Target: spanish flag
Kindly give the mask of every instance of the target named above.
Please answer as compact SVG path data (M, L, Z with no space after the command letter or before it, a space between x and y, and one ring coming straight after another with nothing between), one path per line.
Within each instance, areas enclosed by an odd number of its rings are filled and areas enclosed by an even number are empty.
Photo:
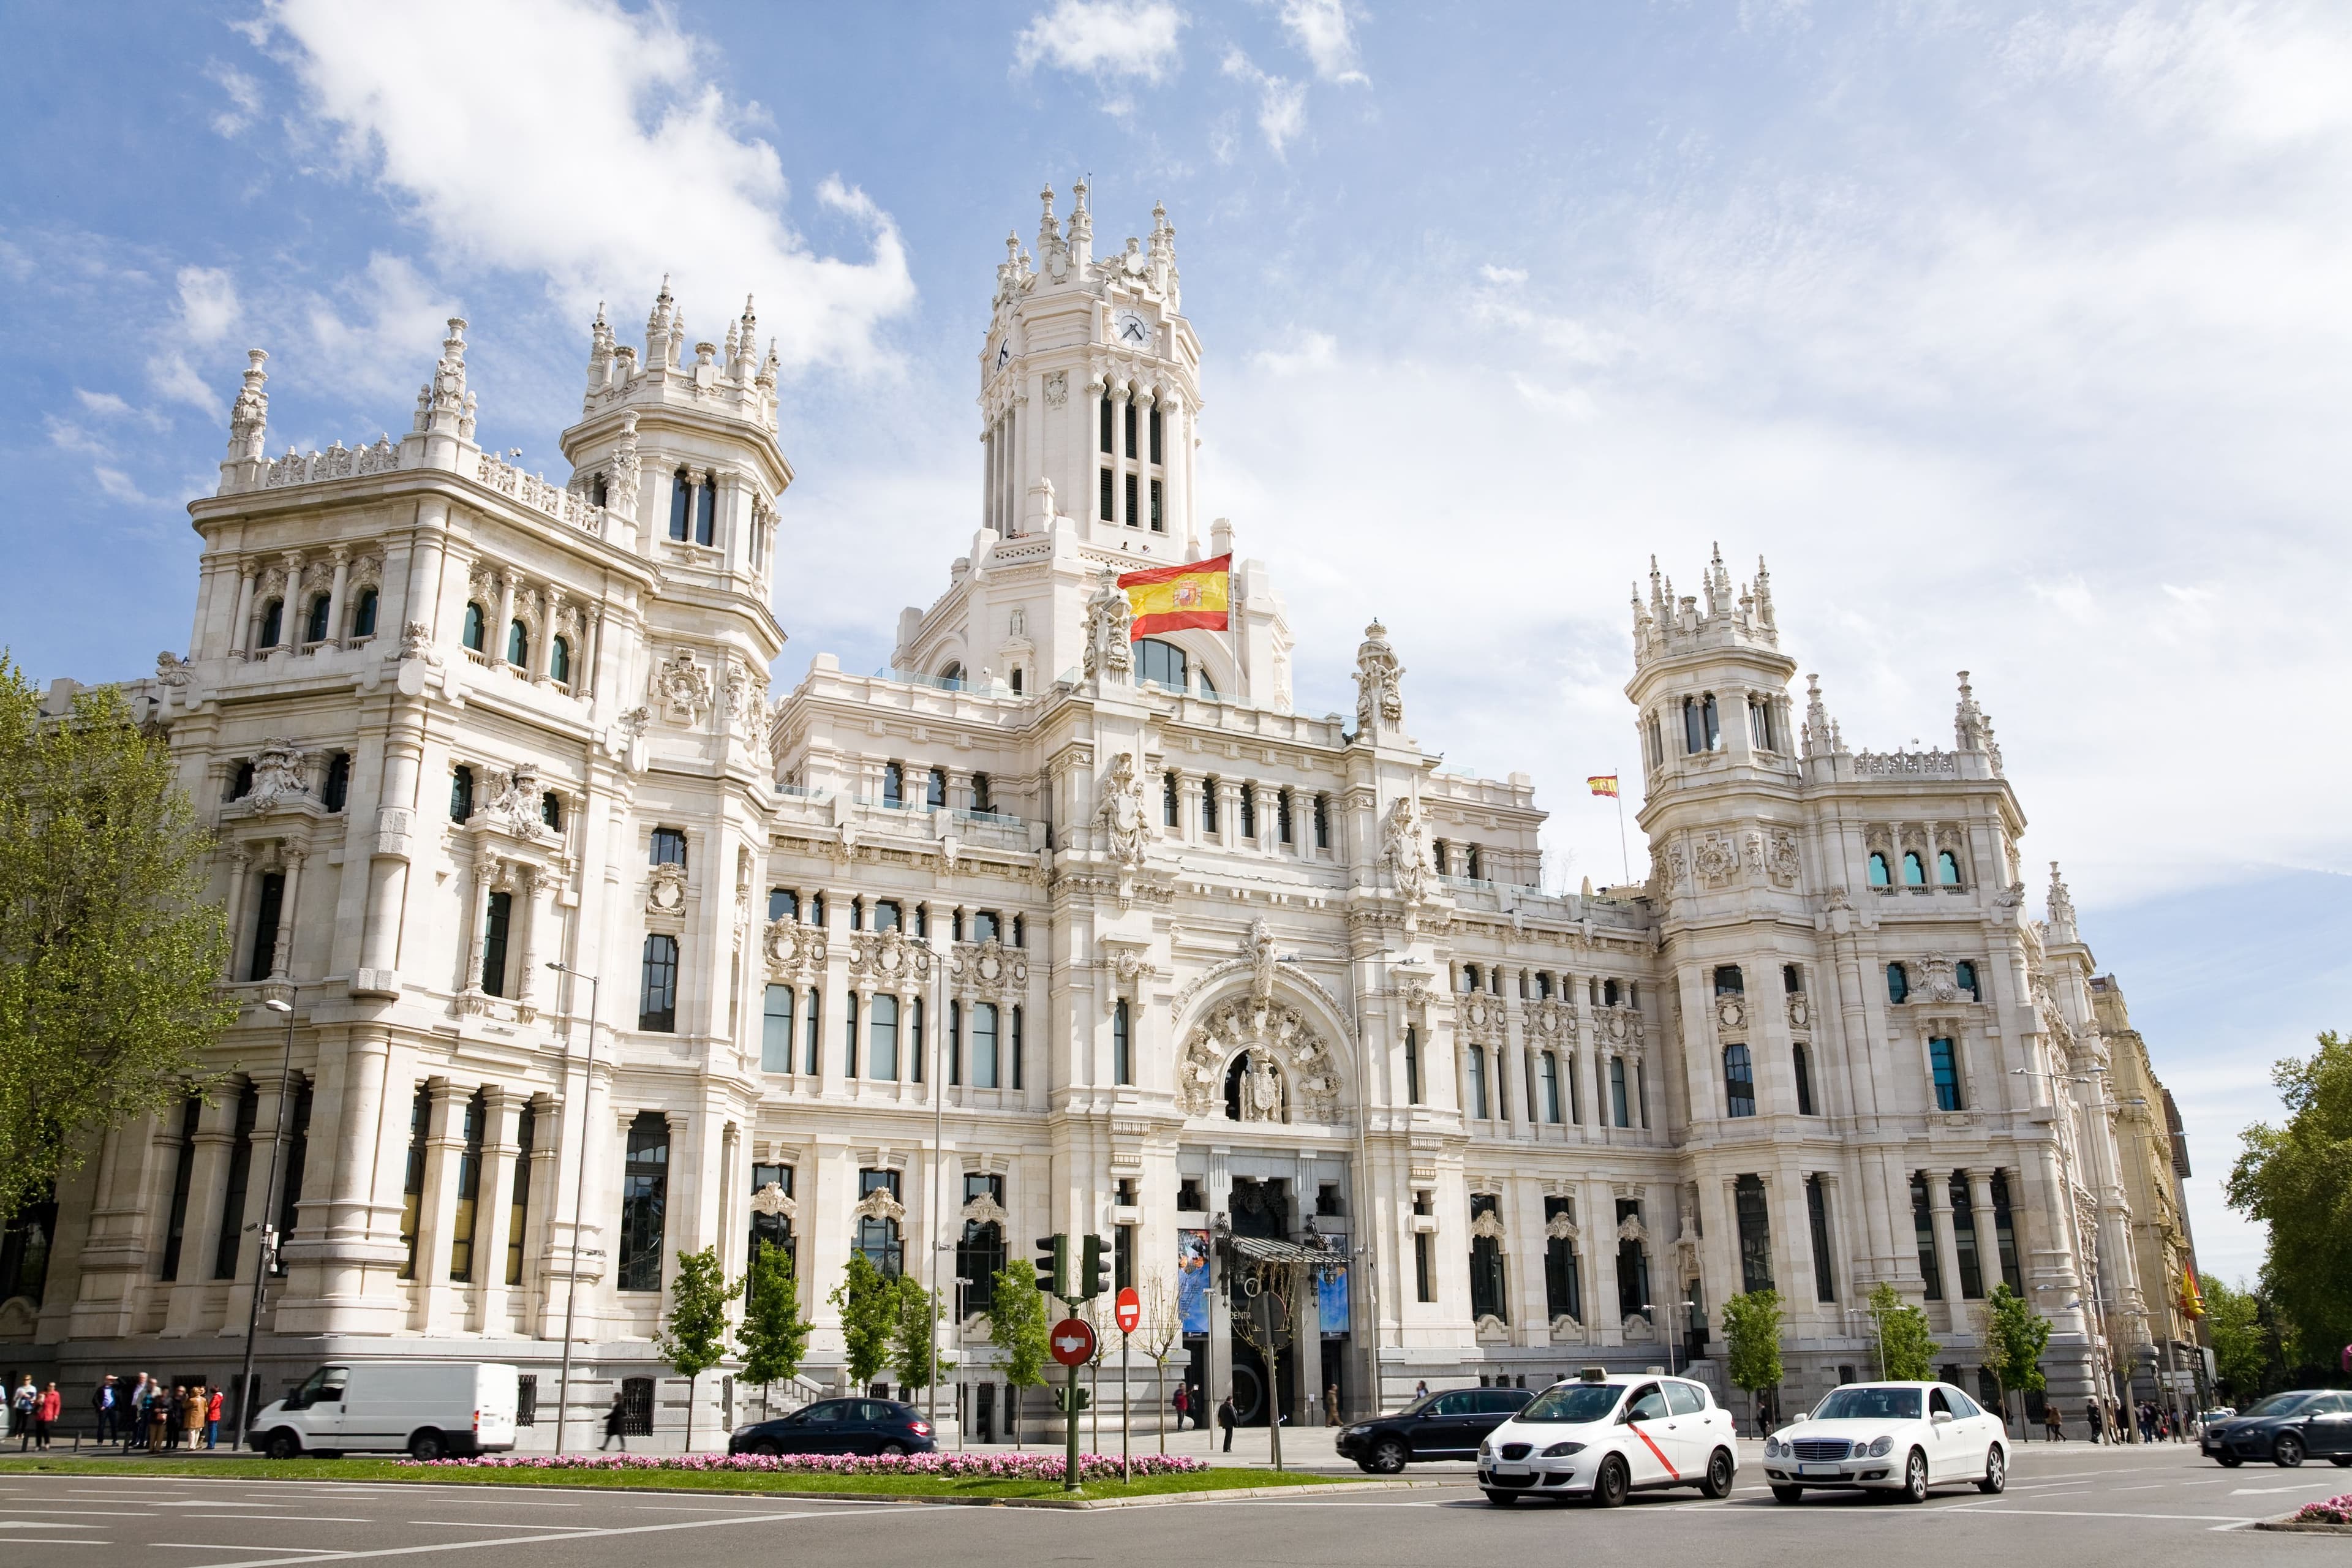
M1197 562L1149 569L1121 574L1116 582L1127 593L1134 617L1129 640L1182 627L1224 631L1228 626L1230 553Z
M1618 774L1588 776L1588 784L1592 795L1596 796L1616 797L1619 794Z

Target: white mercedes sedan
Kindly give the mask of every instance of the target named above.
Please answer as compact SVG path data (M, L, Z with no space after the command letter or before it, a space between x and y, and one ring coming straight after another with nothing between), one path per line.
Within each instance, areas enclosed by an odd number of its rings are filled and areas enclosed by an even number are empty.
M1773 1495L1781 1503L1795 1503L1808 1489L1859 1489L1894 1493L1908 1502L1924 1502L1932 1487L1967 1481L1991 1495L2005 1488L2008 1437L2001 1417L1986 1411L1957 1386L1933 1382L1854 1384L1835 1389L1806 1417L1773 1434L1766 1442L1764 1469Z

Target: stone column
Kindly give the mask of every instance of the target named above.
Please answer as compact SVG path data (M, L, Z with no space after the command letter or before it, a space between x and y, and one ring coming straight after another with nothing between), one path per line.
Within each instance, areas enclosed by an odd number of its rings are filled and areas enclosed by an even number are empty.
M518 1125L528 1094L505 1085L485 1086L485 1134L476 1206L473 1279L475 1305L468 1327L477 1333L502 1335L509 1331L509 1316L507 1259L510 1243L511 1197L518 1148Z
M552 652L559 616L564 599L561 588L550 586L541 595L541 628L536 647L530 650L529 665L531 678L535 682L544 683L551 679Z
M479 991L483 945L487 933L488 902L499 869L497 858L484 853L470 867L473 887L469 895L458 947L461 966L455 987L461 994Z
M252 617L257 581L257 572L248 563L241 573L233 619L229 630L229 656L234 659L243 660L250 657L253 630Z
M486 641L485 653L496 668L509 668L507 658L509 643L509 629L513 622L517 581L515 574L502 570L497 574L499 594L496 620Z
M244 1213L236 1217L240 1231L235 1284L228 1293L224 1326L239 1331L248 1319L252 1294L258 1273L263 1226L275 1224L277 1214L269 1200L272 1146L278 1136L281 1116L290 1117L293 1108L287 1103L289 1080L275 1078L257 1080L257 1113L249 1140L248 1175ZM282 1189L288 1174L282 1156L277 1165L277 1182Z
M299 647L302 627L301 585L303 577L302 557L299 552L288 552L284 557L286 579L282 601L278 640L275 647L291 651Z
M548 869L526 864L517 868L517 889L525 907L520 942L518 945L521 961L520 973L512 990L518 1001L529 1003L536 992L541 953L555 947L553 904L554 877Z
M463 1118L471 1089L437 1079L431 1085L414 1279L423 1309L418 1325L426 1332L446 1331L457 1326L449 1279L458 1189L457 1165L465 1146Z
M300 871L307 854L302 847L289 844L283 848L284 880L278 932L268 973L272 981L282 981L290 974L290 959L294 937Z
M231 938L228 980L233 984L238 979L236 959L242 941L242 925L245 891L250 874L251 853L244 843L233 843L227 847L228 885L226 900L226 925Z
M1937 1259L1943 1300L1952 1331L1958 1331L1968 1327L1962 1302L1960 1277L1948 1186L1948 1171L1930 1170L1926 1174L1934 1244Z
M183 1216L182 1240L163 1330L166 1338L194 1334L212 1326L202 1320L205 1299L214 1276L214 1265L230 1154L235 1142L235 1121L239 1095L231 1085L224 1084L203 1104L194 1139L194 1149L188 1202Z
M348 546L337 545L331 549L330 557L332 566L325 641L331 644L340 644L342 638L343 614L348 586L350 564Z
M1179 773L1179 822L1173 836L1181 842L1196 843L1201 841L1201 813L1203 782L1201 775L1189 770L1181 770Z
M1240 830L1238 804L1242 784L1229 779L1218 779L1216 784L1219 805L1217 844L1229 849L1238 847Z

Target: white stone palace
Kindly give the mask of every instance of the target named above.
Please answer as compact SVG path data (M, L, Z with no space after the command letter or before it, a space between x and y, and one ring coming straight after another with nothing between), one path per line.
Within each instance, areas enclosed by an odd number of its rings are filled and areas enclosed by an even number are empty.
M2151 1113L2115 1099L2091 957L2053 865L2042 921L2027 910L2021 804L1964 674L1948 749L1855 751L1780 646L1768 574L1737 584L1718 556L1683 595L1654 568L1633 605L1629 699L1646 763L1644 885L1543 891L1532 782L1442 773L1384 628L1365 630L1353 715L1294 712L1294 638L1269 569L1196 515L1201 345L1182 310L1172 226L1097 254L1084 184L1065 223L1048 189L1032 255L1009 238L977 364L983 475L978 528L933 603L901 615L891 669L858 675L819 652L780 699L769 693L795 582L776 371L751 309L702 342L665 285L634 348L597 317L563 477L525 474L479 446L458 321L402 437L268 457L262 353L236 400L218 493L189 508L203 546L191 646L135 691L219 837L212 886L236 937L227 989L245 1004L210 1097L108 1135L46 1210L16 1225L0 1341L75 1387L103 1371L232 1379L268 1223L284 1233L259 1339L267 1390L331 1357L463 1356L516 1362L535 1380L534 1446L549 1443L568 1297L577 1289L573 1417L600 1415L615 1392L672 1432L686 1395L652 1345L678 1252L715 1246L734 1272L762 1236L793 1248L814 1333L807 1381L833 1383L843 1356L833 1289L853 1247L925 1279L985 1274L1055 1229L1113 1237L1119 1276L1172 1298L1205 1233L1331 1240L1351 1267L1323 1293L1319 1352L1285 1361L1281 1397L1304 1419L1333 1384L1350 1415L1433 1385L1675 1363L1723 1385L1721 1302L1769 1284L1789 1308L1787 1407L1876 1369L1867 1294L1881 1280L1926 1308L1950 1377L1976 1379L1981 1300L2004 1278L2056 1324L2046 1370L2075 1428L2093 1383L2161 1360L2148 1324L2177 1325L2188 1251L2137 1247L2117 1125ZM1232 626L1135 640L1113 574L1231 553ZM1192 1375L1263 1420L1264 1363L1204 1309L1189 1324ZM958 1389L975 1435L1003 1430L979 1290L961 1295ZM746 1398L712 1375L695 1425L714 1435ZM281 1117L289 1133L273 1214L267 1172Z

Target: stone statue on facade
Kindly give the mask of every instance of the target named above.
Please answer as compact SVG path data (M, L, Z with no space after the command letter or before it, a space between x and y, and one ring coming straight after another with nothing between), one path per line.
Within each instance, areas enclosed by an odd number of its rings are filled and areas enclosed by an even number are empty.
M1117 572L1106 566L1087 605L1083 674L1089 679L1102 674L1125 682L1133 665L1130 643L1133 619L1132 610L1125 592L1118 586Z
M1398 729L1402 725L1402 711L1400 680L1404 672L1388 641L1385 627L1376 620L1366 626L1365 640L1359 647L1356 679L1359 690L1357 714L1360 731L1377 732L1381 728Z
M1103 795L1097 811L1097 821L1106 831L1108 852L1120 864L1139 868L1147 858L1148 836L1142 785L1131 757L1122 752L1112 758L1103 786Z
M1423 833L1419 812L1410 796L1399 798L1391 807L1383 826L1383 854L1390 866L1400 895L1411 901L1420 901L1432 896L1436 889L1435 874Z

